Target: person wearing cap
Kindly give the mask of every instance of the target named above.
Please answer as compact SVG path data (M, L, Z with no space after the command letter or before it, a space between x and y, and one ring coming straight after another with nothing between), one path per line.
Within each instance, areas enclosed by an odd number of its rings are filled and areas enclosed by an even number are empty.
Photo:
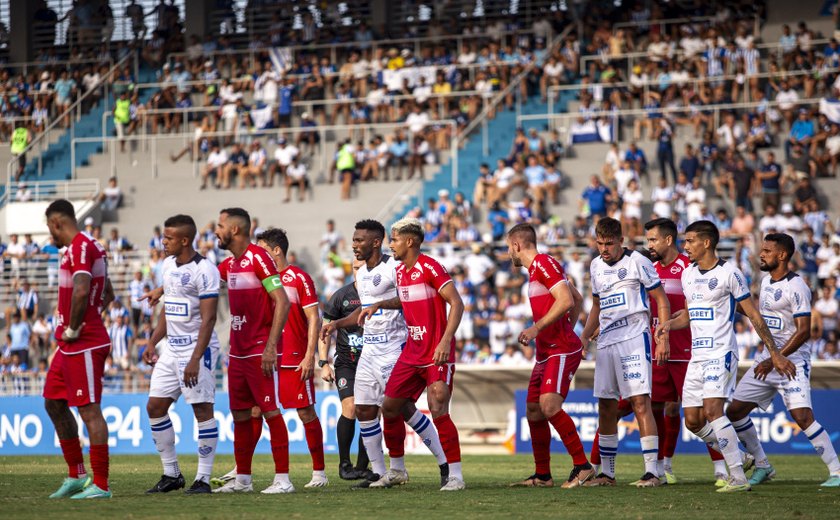
M794 206L790 203L783 203L781 209L781 215L776 216L777 231L788 234L798 241L798 235L802 232L804 225L802 219L797 215L794 214Z
M31 201L33 196L32 192L24 182L20 182L17 187L14 198L15 202L27 202Z
M279 174L282 180L286 175L286 170L299 155L299 149L294 145L288 144L287 140L284 136L280 136L277 141L277 146L272 154L274 158L269 167L267 183L269 187L273 186L274 179L275 175Z

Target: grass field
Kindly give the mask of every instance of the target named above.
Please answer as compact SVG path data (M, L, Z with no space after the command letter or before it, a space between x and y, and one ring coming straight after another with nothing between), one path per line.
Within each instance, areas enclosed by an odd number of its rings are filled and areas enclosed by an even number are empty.
M779 476L772 482L755 488L752 492L727 495L715 494L711 478L711 464L705 456L678 456L673 466L681 483L656 489L638 489L625 485L642 474L641 456L618 455L618 488L562 489L508 489L508 482L532 473L531 456L466 456L463 464L468 490L449 494L439 492L437 469L431 457L406 457L411 481L404 487L387 490L351 491L347 482L337 479L336 457L327 457L330 487L317 490L302 489L310 476L308 456L292 456L292 479L299 491L291 495L219 495L192 497L177 493L150 497L143 493L159 479L160 465L157 456L117 456L111 461L111 483L114 499L93 501L47 500L47 496L58 487L66 469L61 457L0 457L0 518L107 518L267 518L337 518L418 516L426 509L433 520L445 518L656 518L789 518L840 518L840 489L823 489L818 486L826 477L826 468L816 456L779 456L772 459ZM273 467L268 456L257 456L254 467L255 489L262 489L270 483ZM557 455L553 459L554 477L559 481L566 477L571 459ZM182 466L189 485L195 470L195 457L182 457ZM218 456L216 462L220 474L233 465L233 456Z

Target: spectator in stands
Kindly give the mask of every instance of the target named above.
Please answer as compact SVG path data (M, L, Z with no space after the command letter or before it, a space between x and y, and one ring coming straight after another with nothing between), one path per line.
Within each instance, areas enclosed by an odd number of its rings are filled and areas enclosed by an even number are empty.
M135 330L139 327L142 316L142 311L143 305L141 300L145 292L146 282L145 284L143 273L140 271L136 271L133 278L129 283L128 289L131 312L131 323Z
M203 190L207 188L207 179L212 175L216 175L216 181L214 184L216 188L220 188L219 179L222 170L228 162L228 156L226 151L222 148L220 146L218 142L213 142L210 153L207 158L207 163L202 173L202 183L200 189Z
M612 201L613 197L610 189L603 185L600 179L597 175L593 175L589 186L583 191L580 203L580 210L582 214L592 217L597 216L599 217L606 216L607 203Z
M111 340L111 354L114 364L124 371L130 369L135 363L132 354L132 346L133 334L131 329L128 325L128 317L123 314L119 314L113 318L113 322L108 329L108 333Z
M114 211L119 208L123 200L123 194L121 189L118 185L117 177L111 176L108 181L108 186L103 191L100 196L100 201L103 211Z
M729 189L730 196L733 200L736 206L741 206L745 207L747 211L752 211L753 207L752 202L753 192L755 184L755 172L747 166L743 157L739 156L736 162L736 166L732 173Z
M9 334L11 339L10 344L11 356L17 355L21 363L28 364L29 358L29 350L31 338L31 328L27 320L23 318L20 311L16 310L12 315L12 317L9 328Z
M250 147L250 152L248 158L248 164L239 175L240 179L239 188L242 189L249 185L256 188L258 178L264 187L267 183L266 172L267 155L265 149L262 148L259 141L254 141Z
M292 187L297 187L298 191L298 200L303 203L309 180L307 175L308 171L305 161L299 160L295 154L286 169L286 196L283 202L290 202L291 193Z
M39 306L39 298L37 292L29 280L23 280L20 287L17 291L17 311L22 315L24 320L31 321L37 315Z
M231 152L227 158L227 162L220 168L220 175L218 175L217 186L222 189L229 189L232 176L235 175L239 177L241 182L245 178L248 167L249 157L242 148L241 144L237 142L233 144ZM269 174L269 182L273 182L273 176ZM219 172L217 168L217 175Z

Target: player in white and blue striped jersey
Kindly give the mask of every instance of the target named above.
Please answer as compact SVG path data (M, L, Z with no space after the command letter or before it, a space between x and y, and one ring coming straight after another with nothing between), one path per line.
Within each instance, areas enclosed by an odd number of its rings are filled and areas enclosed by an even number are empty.
M186 215L177 215L166 220L164 226L163 244L167 257L162 265L164 310L143 354L144 362L154 366L147 406L154 441L163 463L164 472L159 482L146 493L164 493L185 487L185 482L179 466L175 449L175 433L168 411L173 402L183 394L186 402L193 406L198 432L198 467L194 484L184 493L195 494L211 492L209 482L218 439L218 428L213 412L215 396L215 367L220 346L214 328L216 317L220 279L219 272L215 265L197 253L192 245L197 230L192 218ZM154 347L164 339L160 354Z
M743 376L736 389L733 401L727 409L727 415L746 449L754 456L756 468L750 479L750 485L756 485L775 477L775 471L768 460L749 415L757 406L765 411L779 393L793 418L829 469L829 479L821 485L827 487L840 487L840 463L829 435L814 418L810 393L810 346L806 341L810 338L811 320L811 292L803 279L788 268L795 250L793 237L782 232L765 235L760 254L760 269L769 274L762 279L759 301L760 311L783 355L796 365L796 376L792 381L775 373L769 355L765 352L757 354L753 367Z
M710 221L701 220L693 223L686 228L684 249L692 263L683 273L682 284L686 299L686 310L676 313L675 317L661 326L666 330L690 327L692 338L692 357L687 370L683 391L683 404L686 428L723 454L730 472L730 481L717 491L722 492L750 491L750 485L744 473L742 453L738 447L738 437L729 419L724 414L724 404L732 395L737 375L738 353L733 324L737 306L749 318L759 336L765 343L775 369L786 378L794 378L796 367L780 353L764 320L752 301L744 276L737 267L718 258L716 250L720 235L716 226Z
M615 486L615 461L618 443L617 418L618 400L622 397L630 402L639 424L641 446L645 463L645 474L635 484L639 487L652 487L661 485L657 470L658 432L651 408L652 342L650 335L650 312L648 294L656 301L660 323L670 319L670 306L656 270L649 259L637 252L624 248L620 221L610 218L601 218L596 227L596 241L600 255L590 263L593 304L582 337L588 340L597 334L597 350L594 389L594 396L599 399L599 446L602 462L601 473L583 486ZM664 363L669 357L668 334L657 335L655 358L657 363Z

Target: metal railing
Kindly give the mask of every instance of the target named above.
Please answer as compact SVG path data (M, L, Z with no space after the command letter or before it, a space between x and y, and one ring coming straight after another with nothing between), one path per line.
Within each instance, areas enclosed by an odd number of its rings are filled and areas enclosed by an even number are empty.
M662 34L666 33L665 27L672 25L680 25L701 22L706 22L715 20L716 16L691 16L689 17L662 19L643 21L620 22L613 25L613 33L620 29L629 28L648 27L658 25Z
M19 70L25 77L33 70L40 72L46 70L51 70L55 69L68 70L82 64L96 64L106 66L110 69L114 66L114 60L112 57L105 60L97 58L84 58L80 59L51 60L45 61L15 62L0 63L0 70Z
M72 181L47 181L25 182L25 190L21 190L21 184L12 184L9 188L0 198L0 207L7 203L24 202L39 202L63 198L69 200L76 200L81 199L86 200L95 198L100 193L100 181L96 179L80 179ZM26 200L17 200L21 198Z

